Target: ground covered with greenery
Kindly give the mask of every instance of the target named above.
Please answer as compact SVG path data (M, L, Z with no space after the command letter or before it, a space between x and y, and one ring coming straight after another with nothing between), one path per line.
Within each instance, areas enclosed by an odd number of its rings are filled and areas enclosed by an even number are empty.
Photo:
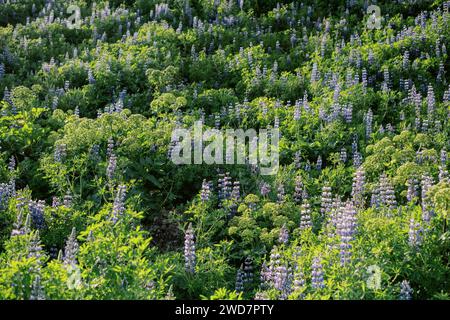
M368 25L368 1L182 0L91 1L5 0L0 1L0 258L0 299L450 299L450 182L448 172L450 100L449 74L450 1L376 1L381 10L379 26ZM169 159L174 146L170 136L175 128L188 128L201 119L205 128L280 129L280 168L276 175L261 175L258 165L176 165ZM73 26L70 3L80 8L80 23Z

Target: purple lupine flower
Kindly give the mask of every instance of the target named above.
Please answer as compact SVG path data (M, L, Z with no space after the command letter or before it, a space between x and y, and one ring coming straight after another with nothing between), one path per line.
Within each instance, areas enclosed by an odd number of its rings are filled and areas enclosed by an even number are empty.
M95 84L96 81L92 71L91 69L88 69L88 83L92 85Z
M23 235L27 233L26 226L23 224L22 219L22 213L20 212L17 217L16 222L13 223L13 229L11 233L11 237Z
M380 177L379 187L380 189L380 198L381 204L385 206L390 210L392 210L396 208L397 204L395 196L395 193L392 185L385 173L383 173Z
M200 197L202 202L206 202L209 201L211 193L210 187L210 183L205 180L207 179L204 179L202 185L202 187Z
M447 151L444 149L442 149L440 153L440 159L441 165L445 167L447 162L448 157L447 155Z
M411 218L410 221L409 225L408 238L408 242L411 247L416 247L420 245L422 239L421 232L422 234L422 229L420 223L416 223L414 218Z
M118 188L114 201L112 212L111 219L113 223L117 223L122 215L124 214L125 210L125 202L126 194L127 190L125 185L119 185Z
M14 156L11 156L8 166L8 170L11 172L15 170L16 162Z
M323 218L324 216L330 212L332 204L332 197L331 188L329 185L325 184L322 188L321 201L321 206L320 211Z
M365 177L365 172L362 166L361 165L356 171L354 175L352 187L352 199L357 207L364 207L364 199Z
M106 174L107 177L110 181L114 179L115 172L117 167L117 158L113 153L109 158L107 167Z
M427 108L428 120L432 120L434 116L435 110L435 96L433 88L430 83L429 87L428 85L427 99L426 97L427 104Z
M0 209L3 209L7 207L9 202L10 197L12 196L13 190L11 184L0 183Z
M347 201L344 211L338 212L340 213L337 218L336 232L340 239L340 249L341 265L344 265L350 262L351 256L351 250L352 246L351 241L353 240L353 236L355 232L356 224L356 211L351 201Z
M445 166L439 165L439 182L446 181L448 180L449 174Z
M418 188L417 183L418 185L417 179L413 178L409 178L408 180L407 178L407 198L408 202L412 202L417 198L418 194Z
M78 242L76 238L76 231L75 226L72 230L70 235L66 243L64 251L64 255L63 260L64 264L73 266L76 265L77 261L77 256L79 248L79 246Z
M263 197L267 196L270 192L271 191L270 186L270 185L264 182L263 182L260 189L260 192Z
M281 285L281 287L279 299L283 300L287 299L290 294L292 293L293 273L291 268L289 267L284 266L280 266L277 273L275 278L276 282L277 282L281 281L277 278L282 278Z
M346 108L343 109L343 115L346 122L346 123L350 123L352 122L353 106L351 103L349 104L348 104Z
M308 160L305 165L304 170L309 173L311 170L311 165L309 161L310 160Z
M281 265L281 264L276 266L274 271L275 271L273 275L273 280L274 288L280 291L282 291L284 286L284 282L286 281L287 275L287 269L285 265Z
M64 144L60 144L56 146L54 153L54 161L60 163L62 163L67 154L66 149L66 145Z
M432 178L427 174L422 175L421 186L421 199L423 215L423 219L425 222L429 222L431 218L430 213L430 208L429 210L430 205L430 201L428 193L429 189L433 186L434 183Z
M287 244L289 239L289 232L286 226L287 225L283 225L280 230L278 241L281 244Z
M99 161L99 154L100 146L97 144L93 144L90 151L90 158L94 161L96 162Z
M41 263L40 259L43 255L43 250L40 239L39 232L38 230L32 234L28 248L28 258L35 258L38 262L39 266Z
M41 284L40 276L38 275L36 275L34 280L32 284L29 300L45 300L45 296L43 287Z
M403 280L400 285L401 290L400 291L399 299L402 300L411 300L412 298L413 289L411 287L408 281L407 280Z
M403 69L407 69L409 65L409 52L410 51L406 50L403 55L403 61L402 63Z
M312 270L311 274L312 280L311 278L312 283L311 284L313 289L320 289L325 288L325 285L323 275L323 267L322 265L319 257L314 257L313 260L311 268Z
M60 200L57 198L59 197L53 196L52 201L52 208L56 208L56 207L60 206Z
M317 159L316 165L316 169L320 171L322 168L322 157L319 155Z
M366 138L367 140L371 137L372 133L373 115L372 111L370 108L367 113L365 118L366 130Z
M39 229L43 229L47 226L46 225L44 213L45 202L41 200L37 202L33 201L30 201L28 205L32 221L35 228Z
M264 260L261 267L260 278L260 286L262 289L266 289L269 288L272 277L272 273L270 268L266 263Z
M236 278L235 289L236 292L243 292L244 290L244 272L242 269L242 265L241 268L238 269Z
M367 87L368 83L367 78L367 72L366 68L363 68L362 71L362 76L361 74L362 81L362 85L364 96L367 92Z
M302 290L305 286L306 283L304 274L298 266L297 264L295 267L293 286L293 290L296 291Z
M312 68L310 81L312 82L310 83L314 83L318 81L320 76L319 74L318 67L316 62L314 62Z
M300 229L303 230L307 229L312 227L311 217L311 213L310 204L308 199L306 195L306 198L304 193L303 198L303 202L301 206L300 217Z
M107 149L106 154L107 158L109 158L113 155L114 149L115 144L113 139L111 136L108 140L107 145Z
M54 96L53 98L52 105L52 110L55 110L58 106L59 102L59 98L58 96Z
M219 174L218 185L218 197L220 202L222 202L230 198L232 190L232 185L231 178L229 172L224 173L226 174Z
M231 199L236 202L240 200L240 182L238 181L234 181L233 183L233 187L230 195L230 199Z
M301 178L301 176L297 176L295 180L295 184L293 197L294 201L298 204L301 202L302 198L303 188L303 184Z
M340 161L344 163L347 161L347 152L345 148L341 148L340 153Z
M196 250L194 238L194 231L191 223L190 223L185 233L184 251L185 263L185 268L186 272L193 274L195 273L196 258L196 254L195 250Z
M297 38L295 33L292 33L290 39L290 41L292 48L295 47L296 41L297 43Z
M295 103L294 116L294 120L296 121L300 120L301 114L301 100L297 100Z

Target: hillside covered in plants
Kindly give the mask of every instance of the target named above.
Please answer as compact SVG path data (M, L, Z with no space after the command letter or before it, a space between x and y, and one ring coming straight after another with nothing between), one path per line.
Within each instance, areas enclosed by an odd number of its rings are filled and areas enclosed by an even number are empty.
M73 0L0 0L0 299L450 299L450 179L449 174L450 94L449 77L450 5L449 1L403 0L388 1L250 0ZM190 129L199 120L205 129L279 129L279 168L275 175L262 175L259 164L207 164L177 165L170 159L175 146L171 133L178 128ZM376 18L366 10L372 4L381 9Z

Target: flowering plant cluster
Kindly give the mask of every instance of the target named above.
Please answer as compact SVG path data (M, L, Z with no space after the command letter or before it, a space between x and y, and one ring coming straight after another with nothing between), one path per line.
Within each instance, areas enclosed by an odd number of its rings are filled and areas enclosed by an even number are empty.
M0 299L422 299L450 299L450 178L449 174L450 92L448 52L450 29L450 1L377 1L377 28L368 27L368 4L363 1L264 0L214 1L208 0L70 1L77 9L74 23L66 0L0 1ZM225 156L242 161L173 163L172 158L179 150L171 134L176 130L183 132L199 123L205 131L221 133L252 130L277 133L277 170L271 175L264 174L264 165L234 152ZM242 147L259 144L262 135L240 140Z

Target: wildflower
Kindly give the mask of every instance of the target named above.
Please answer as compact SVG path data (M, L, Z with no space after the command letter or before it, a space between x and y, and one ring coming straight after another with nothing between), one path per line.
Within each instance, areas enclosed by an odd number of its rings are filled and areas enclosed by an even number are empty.
M264 182L265 183L262 183L260 190L260 192L263 197L267 196L270 192L271 191L270 186L270 185Z
M15 170L16 162L14 156L11 156L8 166L8 170L11 172Z
M293 290L296 291L298 291L303 289L305 285L305 281L304 274L298 266L295 267L293 286Z
M77 229L73 228L65 246L64 253L63 261L66 265L70 265L72 266L76 265L77 260L76 259L77 253L78 255L79 245L76 238L76 230Z
M422 230L420 224L421 223L416 223L414 217L410 219L408 237L408 242L411 247L417 247L421 242L421 234Z
M369 109L367 113L365 118L366 130L366 139L369 139L372 133L372 132L373 114L371 109Z
M344 210L339 213L337 220L336 231L340 238L340 247L341 265L344 265L350 261L351 254L351 250L352 246L351 243L355 231L356 223L355 219L356 211L353 206L352 202L348 201L346 205Z
M107 177L110 181L113 180L114 176L117 166L117 157L113 154L112 154L109 159L106 173Z
M354 202L357 207L363 207L364 205L364 198L365 176L365 172L363 168L359 167L356 171L354 175L352 189L352 198Z
M301 160L300 155L300 151L296 151L298 152L295 152L294 157L294 163L295 169L300 169L300 164Z
M289 234L288 230L285 225L283 225L280 230L280 232L278 242L281 244L287 244L289 238Z
M185 271L192 274L195 273L196 257L195 248L194 235L194 231L192 227L192 224L190 223L186 231L185 236L184 250L185 264Z
M402 300L411 300L412 298L413 289L411 288L409 283L407 280L403 280L400 285L401 291L400 289L400 294L399 299Z
M35 231L31 237L30 242L28 248L28 258L34 257L37 260L39 264L41 264L40 259L43 255L43 249L40 240L39 231Z
M320 257L314 257L313 260L311 268L312 270L311 277L312 275L312 288L315 289L320 289L325 288L325 285L323 275L323 267L320 261Z
M33 224L37 229L43 229L47 226L46 225L44 214L44 205L45 207L44 201L39 200L41 201L36 202L34 201L30 201L28 205Z
M66 156L67 155L66 150L66 145L64 144L60 144L56 146L54 153L54 161L59 163L63 163L62 162Z
M113 139L112 138L111 136L108 140L107 145L107 153L106 151L107 158L110 158L113 154L115 144Z
M29 300L45 300L45 297L43 288L41 284L40 277L41 276L37 275L34 280L32 284L30 296Z
M204 179L202 185L202 187L200 197L202 202L207 202L210 198L211 192L210 188L210 184Z
M301 210L300 215L301 216L300 223L300 229L303 230L312 227L311 218L310 214L311 214L310 204L308 198L304 196L303 197L303 202L301 206Z
M417 189L418 189L417 183L417 179L412 178L408 178L410 179L407 179L407 198L408 202L411 202L415 200L413 199L416 199L418 195Z
M225 174L219 174L218 185L218 195L219 201L223 201L230 198L232 189L231 188L232 183L230 175L227 171Z
M112 216L111 221L112 219L113 223L117 223L120 217L124 214L125 210L125 203L124 205L126 194L126 186L124 185L119 185L118 188L116 196L114 200L114 202L112 212Z
M301 202L302 198L303 188L303 184L301 178L301 176L297 176L295 180L295 184L293 197L294 201L298 204Z
M330 211L332 202L332 198L331 187L327 185L324 185L322 189L321 200L321 207L320 211L323 217L324 216Z
M380 178L379 186L380 190L380 198L381 204L385 206L390 210L391 210L395 208L397 204L393 187L385 173L383 173Z
M236 279L235 288L236 292L243 292L244 290L244 273L242 269L242 265L241 268L238 269Z

